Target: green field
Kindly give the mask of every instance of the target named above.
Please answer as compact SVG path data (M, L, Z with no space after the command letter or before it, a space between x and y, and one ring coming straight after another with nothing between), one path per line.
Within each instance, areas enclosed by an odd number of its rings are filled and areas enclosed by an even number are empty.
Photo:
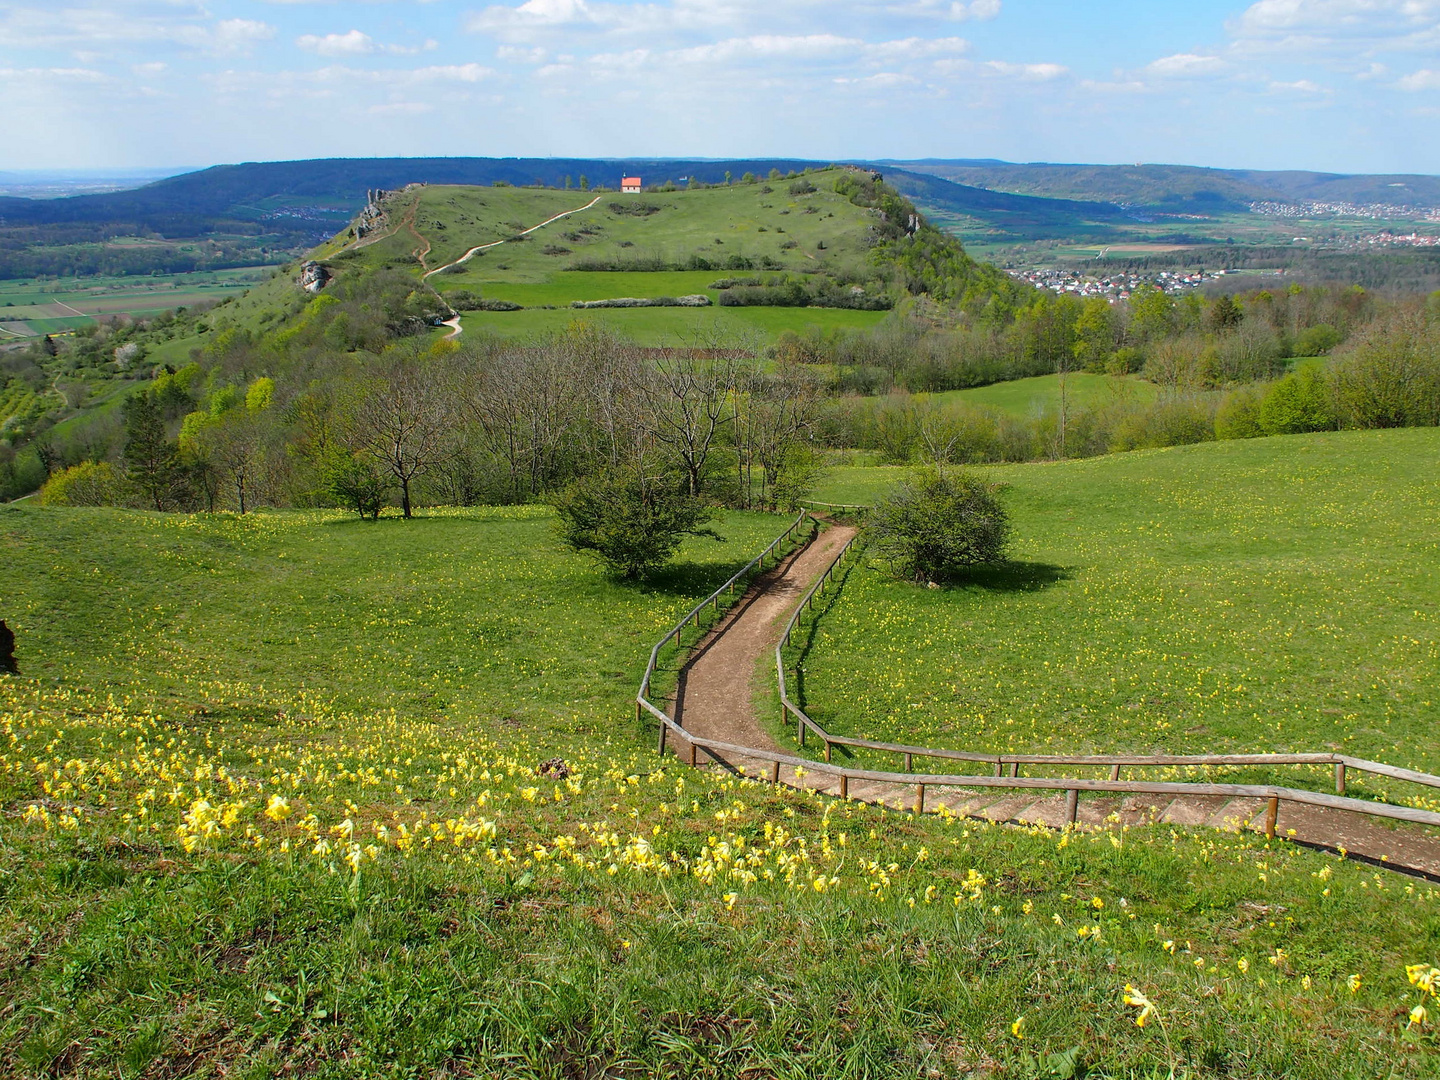
M704 348L714 342L760 347L786 330L803 331L812 327L854 329L873 327L888 313L814 308L749 307L694 309L664 308L565 310L530 310L515 312L468 312L461 319L466 331L490 333L505 337L540 336L563 330L578 320L601 325L643 346L667 346L697 344Z
M93 323L93 316L129 315L136 317L152 316L171 309L230 298L267 279L273 271L271 266L140 277L113 277L101 276L44 281L22 280L0 281L0 324L12 332L3 336L61 333Z
M1264 838L1150 828L1113 836L1048 833L844 804L662 763L629 704L651 642L685 608L782 527L778 517L730 514L719 523L726 542L689 541L674 570L641 589L619 586L558 546L545 508L476 509L367 523L331 511L199 516L9 508L0 511L0 586L24 675L0 679L0 801L7 821L0 851L0 1071L9 1076L763 1076L1067 1075L1157 1077L1429 1077L1440 1057L1431 1029L1403 1031L1415 995L1402 967L1438 959L1440 891ZM1128 983L1148 993L1160 1011L1143 1030L1121 996ZM570 777L542 776L539 763L560 755Z
M943 403L956 402L993 408L1021 419L1058 411L1061 400L1061 375L1047 375L992 384L985 386L928 395L931 400ZM1064 395L1069 409L1096 409L1115 402L1153 403L1159 393L1155 384L1138 378L1109 376L1076 371L1064 377Z
M1002 483L1014 520L1013 565L960 587L931 592L893 581L875 564L855 569L805 660L807 702L818 719L833 731L887 740L997 752L1209 752L1330 750L1440 772L1437 617L1432 598L1440 592L1440 432L1414 429L1284 437L1145 451L1081 461L990 468L984 474ZM816 497L839 502L871 502L903 473L901 469L837 469Z

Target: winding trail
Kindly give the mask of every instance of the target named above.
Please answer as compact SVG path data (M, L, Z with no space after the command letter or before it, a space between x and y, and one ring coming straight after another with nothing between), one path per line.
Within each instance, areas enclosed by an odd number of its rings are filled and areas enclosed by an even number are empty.
M422 277L423 281L431 276L467 262L477 254L509 242L516 237L508 237L469 249L462 257L448 264L427 272ZM558 214L514 236L526 236L554 222L589 209L596 205L604 197L597 195L592 201L584 206Z
M680 674L671 716L696 737L794 755L795 747L780 747L757 717L756 696L770 687L775 646L793 608L855 533L852 527L832 525L770 572L756 579L744 595L697 644ZM1393 827L1360 813L1287 803L1278 823L1278 836L1329 851L1440 881L1440 838L1416 826ZM1079 800L1077 821L1082 827L1101 828L1154 824L1265 832L1266 799L1192 795L1175 797L1137 794ZM931 789L923 808L1004 823L1062 828L1067 824L1066 795L995 789ZM798 778L790 768L777 773L769 761L743 755L694 750L686 738L673 736L669 747L683 760L836 795L840 794L838 778L815 771ZM857 781L848 784L848 798L913 810L916 789L911 785Z

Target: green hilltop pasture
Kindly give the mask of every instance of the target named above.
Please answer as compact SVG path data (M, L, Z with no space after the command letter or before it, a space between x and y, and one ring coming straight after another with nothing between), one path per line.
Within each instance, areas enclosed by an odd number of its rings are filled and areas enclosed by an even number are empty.
M1015 524L1011 566L977 573L971 584L935 591L900 583L869 561L858 565L819 622L804 661L806 705L830 731L885 740L974 750L1043 753L1337 751L1431 772L1440 771L1437 620L1433 597L1440 593L1440 431L1410 429L1319 434L1205 444L1066 462L993 467L983 473L1001 484ZM893 468L835 470L817 497L838 502L871 502L905 473Z
M19 636L20 677L0 676L0 994L0 1073L14 1077L616 1075L828 1077L999 1076L1426 1078L1440 1060L1433 1028L1408 1021L1425 996L1405 971L1440 959L1440 890L1264 837L1156 828L1090 834L1021 829L840 802L660 760L630 701L653 640L785 524L773 515L726 515L716 540L688 541L674 570L639 590L618 585L558 544L546 508L476 508L364 523L336 512L186 515L16 507L0 509L0 593ZM1144 1027L1130 986L1154 1004Z
M872 215L832 190L843 170L830 169L788 179L698 189L629 194L541 188L427 186L398 194L387 202L394 233L385 239L354 250L356 262L404 262L421 252L430 271L458 260L472 248L504 240L511 241L476 255L455 274L438 275L431 281L443 289L500 282L542 283L579 261L659 258L674 264L696 254L720 264L733 255L754 259L768 256L784 269L803 270L841 266L865 256ZM345 234L315 252L320 257L339 257ZM577 211L517 240L518 235L557 215ZM802 181L817 189L809 194L790 194L790 185Z

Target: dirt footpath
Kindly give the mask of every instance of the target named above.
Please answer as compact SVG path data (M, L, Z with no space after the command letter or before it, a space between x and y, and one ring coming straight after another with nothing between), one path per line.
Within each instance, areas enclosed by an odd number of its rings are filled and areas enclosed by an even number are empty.
M757 579L740 602L730 609L698 646L679 679L673 715L677 722L696 736L759 749L781 750L757 719L754 706L762 657L771 660L786 620L802 596L857 531L852 527L833 525L770 572ZM677 738L676 752L688 755L689 747Z

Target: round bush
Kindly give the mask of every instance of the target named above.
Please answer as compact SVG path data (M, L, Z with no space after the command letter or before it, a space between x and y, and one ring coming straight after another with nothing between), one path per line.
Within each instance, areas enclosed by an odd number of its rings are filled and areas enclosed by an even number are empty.
M1011 530L1009 516L997 496L997 487L970 473L930 471L902 483L872 510L866 527L869 543L898 576L918 582L947 582L962 578L971 567L1002 561Z
M123 498L124 480L108 462L83 462L53 475L39 492L38 500L42 506L97 506L119 504Z

